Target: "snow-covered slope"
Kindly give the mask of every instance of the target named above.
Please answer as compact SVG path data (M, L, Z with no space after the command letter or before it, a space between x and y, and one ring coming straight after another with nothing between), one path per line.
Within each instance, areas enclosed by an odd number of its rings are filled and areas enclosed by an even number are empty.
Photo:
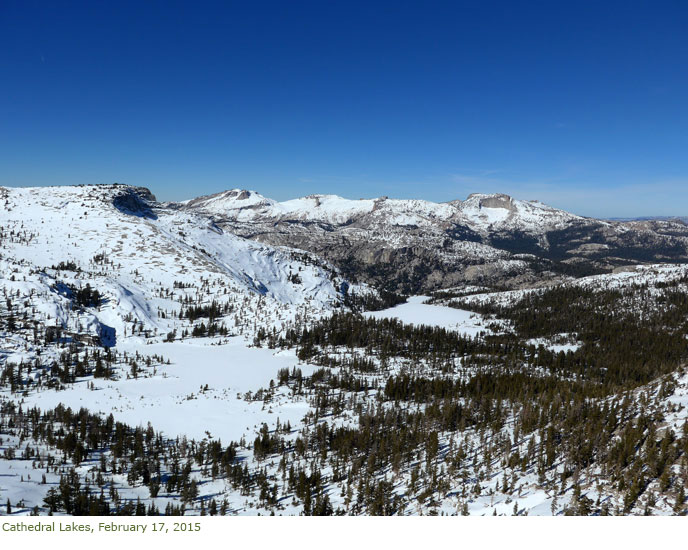
M535 233L563 227L574 222L583 222L585 218L549 206L537 201L528 201L518 200L503 194L472 194L464 201L457 201L450 203L457 207L469 225L475 229L512 229Z
M308 322L343 308L345 290L376 294L372 290L345 281L333 267L308 252L249 241L224 230L203 214L171 208L157 202L148 190L120 185L0 189L0 493L12 501L13 513L29 514L61 480L66 462L49 473L29 462L14 461L8 448L23 441L9 434L2 415L23 399L23 406L87 408L94 413L143 427L152 420L169 436L204 438L209 433L227 440L251 438L264 422L274 428L281 421L297 425L309 408L304 399L287 398L287 392L268 407L251 393L269 385L281 368L310 374L314 369L299 362L294 352L255 348L255 335L278 333L298 320ZM145 497L127 477L113 474L112 485L130 498ZM180 501L174 493L159 500L160 507ZM225 482L217 482L214 493L226 491ZM85 474L92 465L87 462L79 470ZM236 493L236 507L244 500ZM42 458L51 449L42 446Z
M30 290L43 297L42 304L50 318L65 325L69 306L69 288L82 288L87 282L104 296L103 304L89 311L100 323L115 328L118 335L124 335L126 323L137 322L152 334L161 334L174 328L168 314L178 312L182 304L208 304L215 300L234 310L234 325L269 324L283 316L292 315L298 305L317 313L327 311L342 301L340 289L343 281L331 267L306 253L249 241L222 230L205 216L160 206L147 190L115 185L106 186L0 189L3 270L0 276L0 286L8 293ZM248 312L259 305L274 314L247 318Z

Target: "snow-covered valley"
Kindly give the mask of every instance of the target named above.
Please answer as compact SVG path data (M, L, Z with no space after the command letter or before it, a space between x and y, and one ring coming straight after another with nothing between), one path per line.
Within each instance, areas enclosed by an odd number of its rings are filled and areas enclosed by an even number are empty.
M258 243L235 234L217 218L219 209L249 223L257 214L320 223L346 223L353 216L370 216L382 234L405 224L441 223L458 215L476 231L495 226L508 231L525 222L553 229L582 220L533 203L477 195L458 205L434 205L421 201L344 201L327 195L280 203L239 191L173 206L156 202L147 190L117 185L0 190L0 497L11 514L152 513L221 514L683 514L688 467L687 400L688 266L649 264L586 277L557 279L514 291L464 284L404 298L347 277L340 268L312 251ZM460 241L480 255L480 243Z

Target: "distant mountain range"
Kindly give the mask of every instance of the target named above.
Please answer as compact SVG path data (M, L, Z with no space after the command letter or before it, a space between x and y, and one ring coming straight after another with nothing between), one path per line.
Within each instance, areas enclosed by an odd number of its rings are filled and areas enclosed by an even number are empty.
M7 222L37 233L34 243L46 241L36 256L50 265L71 259L76 250L69 241L91 239L93 256L104 251L111 257L129 257L132 269L161 264L160 257L175 253L177 260L164 268L171 273L215 272L229 275L236 284L283 301L304 300L303 288L312 288L312 298L331 302L342 299L340 284L360 283L395 293L416 294L467 284L499 288L519 288L614 270L639 263L688 263L688 225L679 218L664 219L606 220L583 217L533 201L522 201L503 194L471 194L467 199L441 203L387 198L351 200L332 195L314 195L278 203L253 191L236 189L177 203L159 203L148 189L119 185L27 188L0 188L0 204L5 203ZM325 281L295 289L291 281L298 270L305 274L307 265L318 266ZM90 259L73 257L78 264ZM146 251L157 258L145 258Z
M688 226L679 219L604 220L584 217L553 208L536 201L522 201L503 194L472 194L464 201L457 200L445 203L387 198L351 200L332 195L313 195L283 202L274 201L253 191L235 189L166 206L205 215L223 229L249 239L307 250L333 263L348 277L392 291L411 294L469 283L497 287L515 288L565 278L612 271L625 265L641 263L671 263L688 261Z
M619 217L605 218L611 221L651 221L655 220L664 221L680 221L688 224L688 216L644 216L642 217Z

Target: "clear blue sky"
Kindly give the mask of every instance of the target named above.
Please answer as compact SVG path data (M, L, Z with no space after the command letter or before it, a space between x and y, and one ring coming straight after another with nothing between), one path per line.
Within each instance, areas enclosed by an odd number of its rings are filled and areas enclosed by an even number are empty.
M461 2L248 1L236 2L45 2L3 0L0 4L0 185L46 185L121 182L149 187L160 199L176 200L236 187L253 189L280 200L317 192L357 198L381 195L442 201L463 198L470 192L506 192L525 199L534 198L581 214L603 216L688 215L688 3L683 1Z

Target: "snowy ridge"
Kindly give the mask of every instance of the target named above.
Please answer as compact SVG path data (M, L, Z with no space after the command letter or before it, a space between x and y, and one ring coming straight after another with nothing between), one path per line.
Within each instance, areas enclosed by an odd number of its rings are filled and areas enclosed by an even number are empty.
M536 201L520 201L502 194L472 194L464 201L459 200L446 203L436 203L424 200L406 200L385 198L351 200L335 195L315 195L279 202L267 198L253 191L234 189L217 194L185 201L179 204L185 208L196 209L219 218L238 221L261 220L267 219L312 221L336 225L355 223L365 220L370 223L403 226L425 226L434 224L461 223L477 231L485 231L490 228L516 228L526 231L539 231L560 226L583 218L545 205Z
M461 297L460 302L468 304L477 304L492 303L498 305L513 305L529 294L542 292L562 285L585 288L595 291L623 289L630 289L637 287L648 286L649 295L661 295L656 286L674 283L688 277L688 264L671 265L657 264L631 266L615 273L597 275L567 280L566 282L525 289L499 292L479 292ZM446 304L451 303L453 299L439 299L433 303Z
M516 229L526 231L532 231L558 228L577 221L583 221L585 218L546 205L538 201L528 201L518 200L503 194L472 194L464 201L458 201L454 203L469 222L472 227L484 229Z
M209 217L219 226L251 240L309 250L354 277L369 284L407 294L421 294L462 284L474 284L498 287L518 288L597 273L610 272L619 267L641 263L688 263L688 226L678 221L617 222L583 217L548 206L538 201L524 201L502 194L473 194L462 200L440 203L421 200L406 200L385 198L351 200L333 195L315 195L279 202L250 191L236 189L171 206L182 211L192 211Z

